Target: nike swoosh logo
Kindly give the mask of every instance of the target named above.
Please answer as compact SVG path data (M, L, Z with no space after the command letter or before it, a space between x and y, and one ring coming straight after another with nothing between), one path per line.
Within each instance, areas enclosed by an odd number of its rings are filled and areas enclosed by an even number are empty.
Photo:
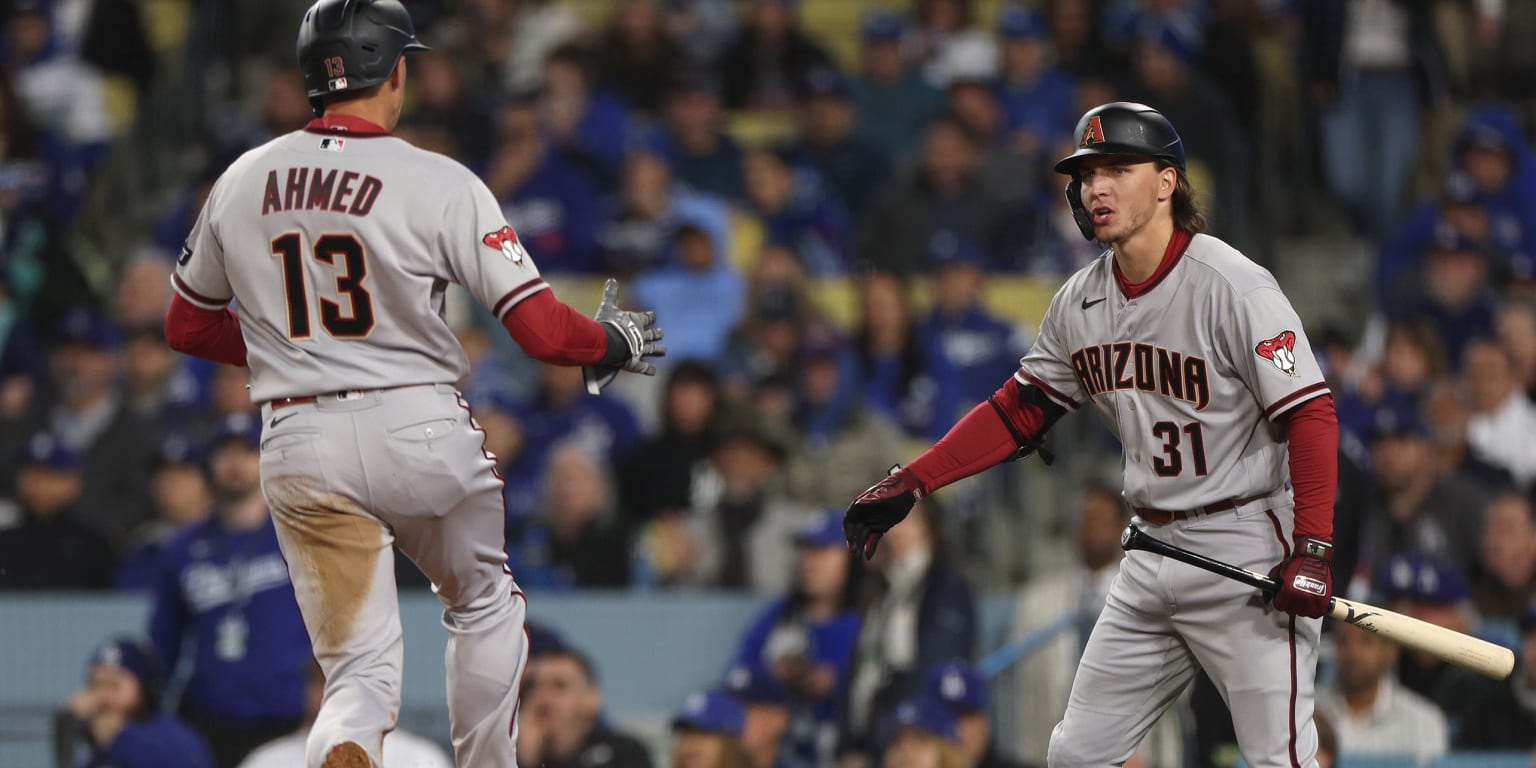
M1102 297L1091 301L1085 297L1082 301L1081 307L1084 311L1094 306L1107 300L1107 297Z
M272 419L269 425L269 428L274 428L278 426L278 424L298 414L296 412L276 416Z

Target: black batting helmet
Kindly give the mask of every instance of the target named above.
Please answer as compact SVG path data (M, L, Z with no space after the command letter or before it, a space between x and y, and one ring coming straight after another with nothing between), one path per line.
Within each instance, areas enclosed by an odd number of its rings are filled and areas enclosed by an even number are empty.
M1091 109L1079 119L1073 134L1078 139L1076 151L1058 161L1054 167L1054 171L1073 177L1067 186L1066 194L1080 230L1087 239L1094 239L1091 219L1083 208L1080 196L1080 181L1077 175L1078 167L1085 157L1111 155L1155 158L1168 161L1183 173L1185 168L1185 154L1181 139L1169 120L1152 107L1132 102L1111 102Z
M374 86L387 81L405 51L431 50L416 39L413 23L407 10L398 0L319 0L305 12L298 35L297 56L310 104L317 115L324 113L324 95L360 90Z

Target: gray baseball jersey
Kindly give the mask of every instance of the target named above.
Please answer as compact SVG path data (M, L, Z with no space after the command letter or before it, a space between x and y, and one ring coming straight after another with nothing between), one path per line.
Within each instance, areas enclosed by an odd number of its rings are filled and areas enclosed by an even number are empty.
M315 654L326 677L324 700L307 742L305 765L319 766L331 747L352 741L379 765L383 735L395 727L401 699L402 634L394 578L395 543L432 580L450 636L446 655L448 707L456 757L459 765L514 766L519 681L526 663L525 602L505 563L503 485L477 425L453 386L468 370L464 353L443 317L445 286L458 282L501 318L517 304L547 287L485 186L468 170L447 158L417 149L361 121L334 116L251 151L234 163L214 185L179 261L172 283L183 298L208 310L236 302L252 375L252 399L263 404L261 481Z
M242 156L217 180L181 254L172 284L184 298L203 308L218 309L235 300L249 354L252 399L258 402L341 390L456 382L467 372L467 361L443 315L445 285L460 284L500 318L517 303L548 287L484 184L463 165L390 136L305 130L282 136Z
M1133 297L1122 293L1110 252L1072 276L1056 294L1044 317L1038 339L1015 376L1022 383L1033 384L1070 410L1091 402L1124 446L1124 493L1128 505L1170 510L1191 509L1226 500L1263 495L1281 489L1287 476L1286 445L1273 420L1301 403L1329 392L1295 312L1270 273L1215 237L1196 234L1186 249Z

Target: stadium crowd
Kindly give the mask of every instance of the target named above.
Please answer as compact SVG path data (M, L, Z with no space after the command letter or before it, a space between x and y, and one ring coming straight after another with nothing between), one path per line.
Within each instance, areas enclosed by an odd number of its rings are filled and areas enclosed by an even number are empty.
M473 371L461 384L505 480L507 556L526 590L711 588L753 591L768 601L717 690L679 704L676 765L1039 765L1128 519L1115 491L1085 483L1066 532L1021 525L1022 536L1056 536L1078 556L1030 574L978 572L943 518L947 496L925 501L867 567L846 555L837 515L849 499L995 389L1030 344L1029 310L987 301L994 280L1031 280L1052 286L1100 253L1077 233L1051 165L1083 110L1112 99L1151 103L1178 125L1212 229L1287 277L1342 265L1297 259L1278 243L1360 243L1369 254L1351 307L1298 306L1326 368L1342 422L1334 568L1340 591L1515 647L1520 665L1510 682L1485 682L1347 629L1336 629L1318 707L1343 753L1410 752L1427 763L1450 749L1536 748L1536 163L1535 9L1513 0L1048 0L1019 4L965 0L617 0L611 4L500 0L408 0L428 52L413 55L400 138L455 158L481 175L542 271L561 287L617 275L632 307L657 310L670 349L658 387L590 398L576 370L535 365L465 296L452 311ZM238 153L305 124L311 115L290 47L301 1L234 3L8 0L0 59L0 590L142 590L155 605L144 641L116 638L93 658L90 685L67 706L77 742L105 754L136 727L157 727L163 681L182 669L178 712L212 750L184 764L229 766L305 725L311 655L258 485L260 424L241 368L215 366L170 352L161 329L175 257L214 179ZM602 719L597 661L551 633L526 677L522 741L528 764L590 765L593 748L614 764L648 765L650 757ZM988 734L986 680L976 669L978 588L1016 590L1015 638L1072 614L1080 620L1010 674L1032 725ZM1196 685L1188 721L1143 749L1142 764L1230 764L1233 739L1219 697ZM1053 469L1102 477L1111 438L1087 432ZM988 487L994 506L1019 507L1005 485Z

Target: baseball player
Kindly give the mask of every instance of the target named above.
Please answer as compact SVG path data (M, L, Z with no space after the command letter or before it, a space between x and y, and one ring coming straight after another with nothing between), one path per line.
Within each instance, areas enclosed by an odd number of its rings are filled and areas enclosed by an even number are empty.
M1076 125L1077 150L1054 167L1069 178L1067 196L1084 237L1109 245L1109 251L1067 280L1047 309L1036 343L1012 378L921 456L858 496L845 513L845 536L866 557L918 499L951 482L1037 450L1043 435L1063 414L1091 403L1123 443L1124 498L1140 523L1165 540L1277 577L1281 591L1266 606L1252 588L1137 550L1124 558L1081 659L1064 718L1052 734L1047 756L1050 766L1121 765L1200 665L1210 675L1231 709L1240 748L1251 766L1315 766L1318 736L1312 723L1314 674L1320 622L1331 592L1330 556L1338 431L1332 400L1296 314L1271 275L1223 242L1207 234L1185 173L1183 144L1167 118L1145 105L1117 102L1090 109Z
M425 49L399 0L318 0L303 17L297 40L298 60L317 119L240 157L216 181L182 251L172 281L177 294L167 315L167 340L179 351L251 369L251 397L262 407L261 479L309 636L326 679L325 696L305 750L307 768L353 768L379 765L382 736L394 727L400 702L402 647L391 546L396 543L431 580L445 608L447 695L456 760L462 766L514 766L518 682L526 661L524 598L505 564L501 484L481 433L453 384L466 374L466 358L443 316L445 286L457 282L492 311L526 352L543 362L587 368L590 390L599 390L621 370L654 374L649 358L663 354L653 314L619 311L611 281L593 320L555 299L489 191L467 168L389 135L400 114L408 72L405 52Z

